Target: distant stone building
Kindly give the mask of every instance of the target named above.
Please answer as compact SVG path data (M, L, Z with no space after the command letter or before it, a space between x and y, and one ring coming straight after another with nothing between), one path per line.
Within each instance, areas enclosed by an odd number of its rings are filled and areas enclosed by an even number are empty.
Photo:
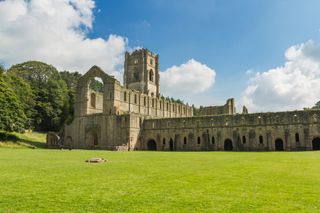
M160 81L158 56L145 49L141 49L125 55L124 69L124 86L121 86L119 81L102 71L99 67L95 66L79 79L77 89L74 120L71 125L65 127L60 134L60 142L50 133L47 143L49 148L56 148L61 146L84 149L135 150L192 151L212 151L216 150L239 151L273 151L320 150L320 110L305 110L299 111L249 114L247 108L243 108L243 114L236 114L234 99L229 99L224 106L218 106L202 107L199 111L199 116L194 116L192 107L163 98L160 94ZM103 83L103 93L95 91L89 88L90 83L95 77L99 77Z

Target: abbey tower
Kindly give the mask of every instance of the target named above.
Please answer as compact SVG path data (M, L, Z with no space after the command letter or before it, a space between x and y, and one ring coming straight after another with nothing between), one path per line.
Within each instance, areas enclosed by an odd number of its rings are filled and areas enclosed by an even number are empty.
M159 71L158 56L147 49L141 49L135 51L131 53L126 52L125 56L124 67L124 86L128 89L132 89L137 90L148 95L152 97L159 97L160 91L159 84L160 80Z

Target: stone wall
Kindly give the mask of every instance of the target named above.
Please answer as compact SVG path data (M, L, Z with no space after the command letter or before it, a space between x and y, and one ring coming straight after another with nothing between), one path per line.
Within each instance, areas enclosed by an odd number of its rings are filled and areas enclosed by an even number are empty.
M155 141L157 146L157 150L201 151L218 150L251 151L271 151L276 150L276 140L278 145L282 142L283 146L283 150L312 150L312 140L320 136L320 127L319 123L320 115L320 110L308 110L304 111L281 112L275 113L265 113L212 116L208 116L185 118L157 119L144 120L142 146L145 149L149 149L148 144L151 141Z

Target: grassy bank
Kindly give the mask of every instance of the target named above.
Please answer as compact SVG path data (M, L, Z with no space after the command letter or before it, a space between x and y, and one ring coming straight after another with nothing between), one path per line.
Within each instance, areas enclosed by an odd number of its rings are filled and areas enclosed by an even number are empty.
M4 148L2 147L9 148L45 148L46 137L46 133L32 132L20 133L12 132L8 132L0 131L0 148Z

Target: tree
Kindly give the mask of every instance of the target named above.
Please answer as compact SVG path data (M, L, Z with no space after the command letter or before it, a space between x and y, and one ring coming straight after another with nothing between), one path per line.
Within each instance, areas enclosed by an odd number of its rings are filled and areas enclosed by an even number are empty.
M10 131L14 131L23 132L24 130L27 118L23 111L23 106L19 100L14 92L6 82L5 80L5 76L4 74L0 74L0 128L1 130Z
M315 102L315 106L311 108L316 109L320 109L320 102L319 100L316 104Z
M32 116L32 120L36 130L48 131L50 130L57 131L61 128L64 123L64 119L63 115L66 108L68 108L68 91L66 83L61 78L59 73L56 68L51 65L46 64L42 62L34 61L30 61L15 65L13 65L7 72L11 75L20 77L26 80L30 84L34 97L34 106L35 112Z
M4 66L0 64L0 74L2 74L6 71L5 70Z
M68 91L68 105L64 107L63 116L65 118L65 122L66 124L70 124L73 120L74 116L74 108L76 93L76 89L78 81L81 76L81 74L77 72L76 72L62 71L64 72L60 72L61 79L66 82L67 87Z
M34 127L34 119L36 112L34 108L35 106L35 96L29 83L25 80L24 79L14 75L12 75L8 73L4 76L7 83L14 92L21 103L22 104L23 110L27 118L26 124L25 127L26 129L30 129Z

